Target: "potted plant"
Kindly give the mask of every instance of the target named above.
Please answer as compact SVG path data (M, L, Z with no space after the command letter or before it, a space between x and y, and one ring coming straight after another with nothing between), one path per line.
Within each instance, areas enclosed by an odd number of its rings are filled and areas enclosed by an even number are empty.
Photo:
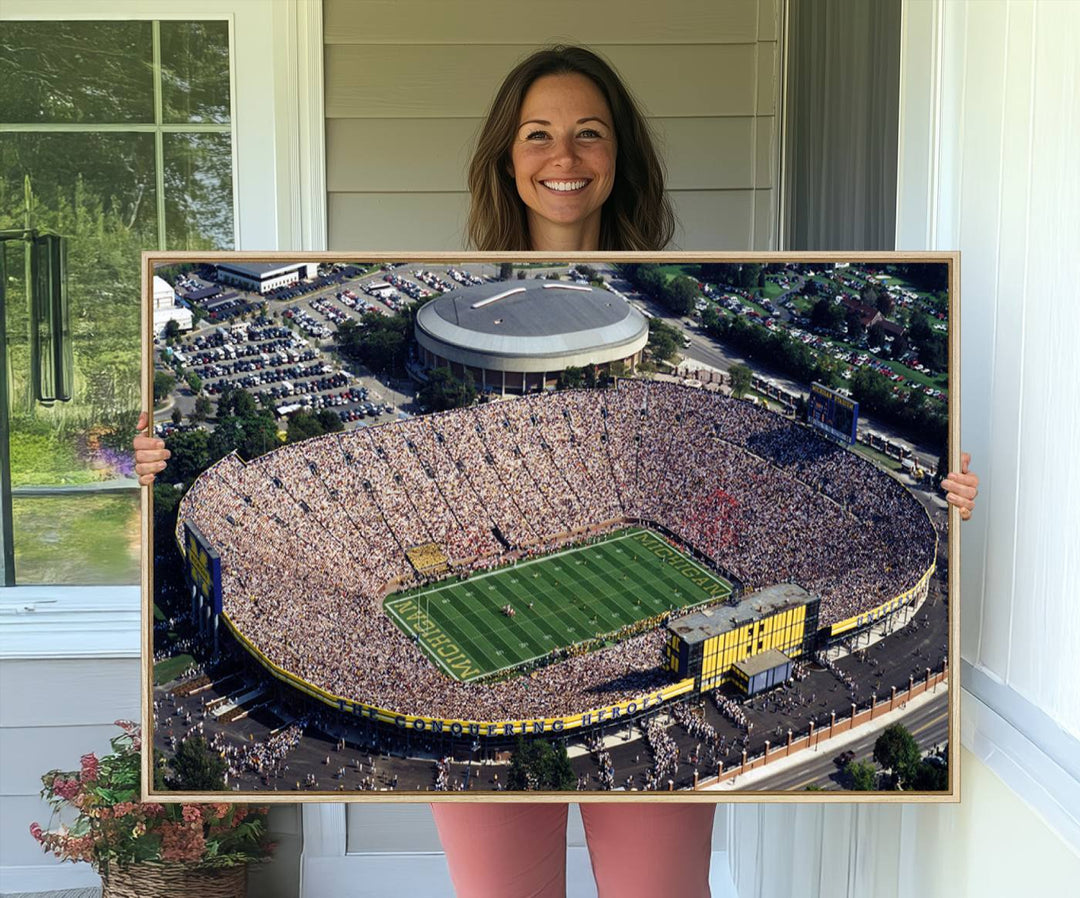
M79 771L52 770L42 776L42 796L54 810L47 830L34 822L29 831L45 850L64 860L89 862L103 879L103 898L182 898L193 894L205 898L244 898L248 863L269 859L273 847L267 836L266 809L224 802L203 804L140 803L140 727L131 721L116 721L123 732L111 740L113 752L100 758L91 753L82 756Z

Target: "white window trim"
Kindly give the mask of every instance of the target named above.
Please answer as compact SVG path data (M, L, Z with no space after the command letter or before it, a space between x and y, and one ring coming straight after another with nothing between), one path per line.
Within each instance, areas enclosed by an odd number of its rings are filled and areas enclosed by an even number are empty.
M140 653L140 590L138 586L100 586L90 587L29 585L0 589L0 659L138 658Z
M1075 850L1080 852L1080 743L1062 729L1037 706L968 661L961 660L961 743L1001 778L1010 789L1028 804Z
M322 56L322 3L318 0L189 0L181 5L172 0L54 0L46 5L37 0L5 0L0 7L0 21L195 19L228 19L232 36L232 95L237 249L249 250L323 250L326 245L326 208ZM0 588L0 658L138 657L140 640L138 586L73 587L52 585Z

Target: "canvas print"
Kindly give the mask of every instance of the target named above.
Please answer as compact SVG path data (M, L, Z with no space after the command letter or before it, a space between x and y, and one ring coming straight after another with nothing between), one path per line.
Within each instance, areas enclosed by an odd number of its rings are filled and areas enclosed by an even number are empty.
M948 661L957 637L947 506L939 486L956 446L956 257L946 254L852 256L712 255L355 258L343 255L146 254L146 391L154 400L153 429L173 453L152 491L152 541L145 552L147 725L156 755L147 761L148 793L167 799L224 788L263 799L515 799L538 793L741 799L955 798L957 779L949 755L957 724Z

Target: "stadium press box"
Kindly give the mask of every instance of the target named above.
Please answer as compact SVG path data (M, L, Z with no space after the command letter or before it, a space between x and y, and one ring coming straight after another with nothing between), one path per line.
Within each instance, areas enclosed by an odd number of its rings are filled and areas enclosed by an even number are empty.
M749 696L789 677L791 659L811 652L817 631L820 600L795 584L785 583L769 587L745 597L736 606L704 609L669 623L664 667L681 678L692 678L697 692L708 691L731 681Z

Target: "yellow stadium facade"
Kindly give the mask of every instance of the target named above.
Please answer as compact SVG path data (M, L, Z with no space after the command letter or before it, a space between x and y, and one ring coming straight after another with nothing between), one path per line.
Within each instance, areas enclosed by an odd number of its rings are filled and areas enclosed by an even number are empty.
M564 716L540 719L492 720L451 719L406 714L335 695L319 688L274 664L261 652L233 625L224 613L221 617L242 646L273 676L313 698L343 712L417 733L496 738L502 738L520 735L561 734L631 717L643 711L657 708L668 701L694 691L694 682L688 679L675 682L661 689L645 693L627 700Z

